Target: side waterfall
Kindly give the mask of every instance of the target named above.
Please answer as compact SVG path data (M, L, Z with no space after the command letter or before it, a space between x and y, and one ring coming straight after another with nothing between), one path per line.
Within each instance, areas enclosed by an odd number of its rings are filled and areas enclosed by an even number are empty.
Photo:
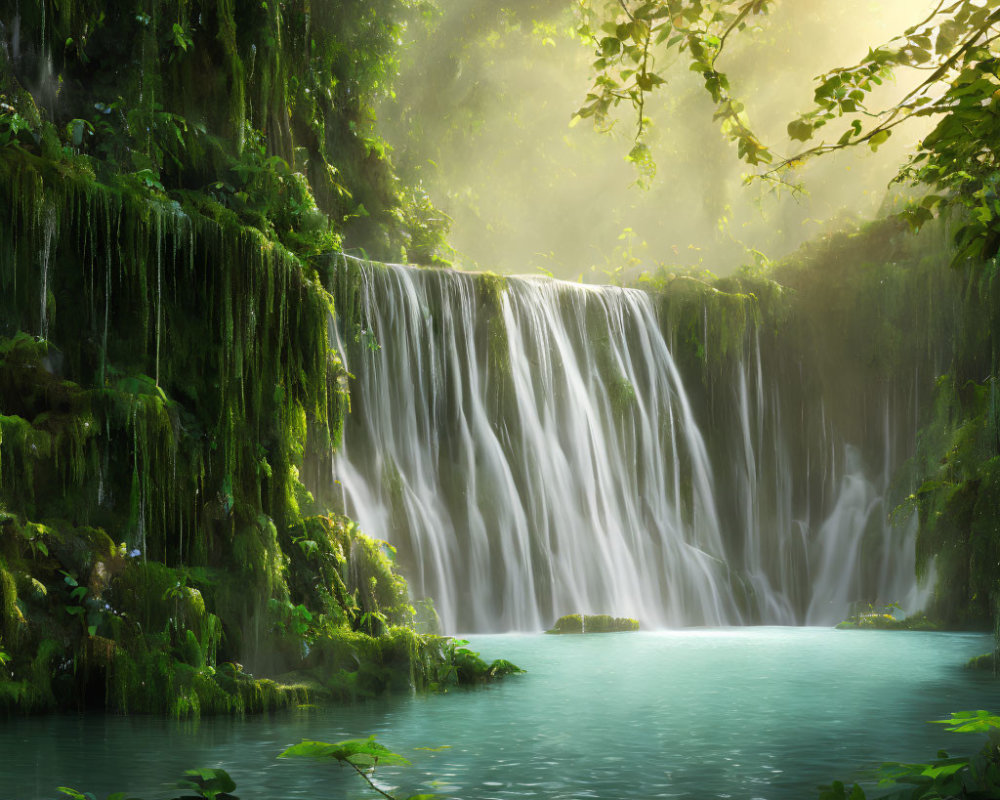
M851 602L874 590L879 597L915 603L912 533L889 528L884 500L890 467L870 476L852 444L837 439L827 425L806 454L823 462L803 465L780 431L781 397L762 370L759 343L751 336L725 403L732 422L711 430L684 383L650 296L639 290L587 286L531 277L506 279L452 271L342 262L337 269L353 269L359 282L349 323L339 319L336 333L352 376L352 408L334 470L345 508L370 533L395 544L415 597L432 596L446 631L539 630L565 612L608 613L637 617L645 626L828 623L844 618ZM861 555L878 577L865 578Z

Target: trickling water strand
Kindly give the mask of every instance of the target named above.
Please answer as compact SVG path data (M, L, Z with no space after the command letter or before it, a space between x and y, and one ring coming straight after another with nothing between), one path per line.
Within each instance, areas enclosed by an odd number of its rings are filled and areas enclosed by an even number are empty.
M154 377L156 385L159 386L160 376L159 370L160 364L160 355L162 320L162 213L156 213L156 262L157 266L156 281L156 312L155 335L155 366Z
M40 316L39 337L44 340L48 340L48 300L49 288L48 284L50 263L53 243L56 233L56 215L55 208L47 205L42 213L44 217L42 221L43 229L43 246L40 255L41 267Z
M349 347L353 410L334 467L346 508L368 532L394 542L416 597L433 596L446 630L538 630L561 614L577 612L636 616L646 625L836 622L867 589L859 566L863 543L875 540L878 587L914 599L912 540L899 541L885 519L886 472L870 479L858 451L835 435L822 402L793 410L809 445L797 445L781 430L782 395L764 372L757 335L750 336L732 384L733 435L715 431L715 464L647 294L635 290L583 286L542 279L510 278L494 297L472 273L361 265L360 321L331 335L341 352ZM825 465L814 478L796 463Z

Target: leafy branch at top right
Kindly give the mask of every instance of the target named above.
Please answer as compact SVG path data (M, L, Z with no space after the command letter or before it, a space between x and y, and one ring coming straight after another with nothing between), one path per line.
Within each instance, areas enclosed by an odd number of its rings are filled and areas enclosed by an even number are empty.
M996 0L938 0L920 20L882 45L871 47L857 63L833 68L816 77L812 106L794 116L786 126L793 153L781 156L756 133L742 99L733 91L725 61L726 48L734 38L760 39L765 16L782 8L773 0L578 0L579 34L594 45L593 85L577 114L605 125L612 110L623 104L635 113L635 144L629 157L641 167L651 159L644 138L649 125L647 106L650 96L668 83L669 71L682 61L700 75L715 107L714 119L726 137L736 145L739 158L756 168L755 177L785 182L790 172L810 158L861 145L877 150L901 124L916 118L928 118L937 124L910 155L894 180L923 188L924 196L904 213L914 229L951 207L966 211L956 233L955 265L995 257L1000 249L1000 48L1000 2ZM875 90L903 72L914 72L917 81L899 81L908 88L887 103L876 101Z

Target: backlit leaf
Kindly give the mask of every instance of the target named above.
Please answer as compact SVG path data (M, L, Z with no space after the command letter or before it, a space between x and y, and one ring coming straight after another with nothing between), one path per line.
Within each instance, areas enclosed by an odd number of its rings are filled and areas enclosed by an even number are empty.
M375 741L375 737L371 736L366 739L354 739L333 743L305 740L288 748L279 755L279 757L302 757L351 763L360 766L370 766L376 763L387 765L410 765L409 761Z

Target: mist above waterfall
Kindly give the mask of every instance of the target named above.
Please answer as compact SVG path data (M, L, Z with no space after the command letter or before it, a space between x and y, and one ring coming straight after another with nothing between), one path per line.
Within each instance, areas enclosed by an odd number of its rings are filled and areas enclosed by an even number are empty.
M646 191L635 186L637 172L623 160L632 145L633 121L624 107L609 136L596 132L588 120L570 123L589 88L590 48L574 36L572 8L562 3L521 0L500 6L487 2L440 2L441 16L412 22L395 95L380 111L380 128L395 149L394 160L404 176L422 187L453 221L450 238L459 263L513 273L548 270L560 277L604 284L620 268L647 268L658 264L704 267L722 275L753 259L752 249L772 258L783 256L807 239L854 219L873 217L885 202L888 183L921 131L918 127L902 128L877 154L861 150L835 154L799 170L807 194L776 193L763 184L743 185L745 167L711 119L714 109L699 78L682 63L665 71L669 84L650 99L645 112L654 120L649 144L659 169ZM809 106L813 88L807 79L837 64L850 62L917 19L927 3L827 0L808 4L780 4L760 31L733 39L724 60L738 92L747 102L749 116L764 137L789 156L801 143L788 142L784 128L795 112Z

